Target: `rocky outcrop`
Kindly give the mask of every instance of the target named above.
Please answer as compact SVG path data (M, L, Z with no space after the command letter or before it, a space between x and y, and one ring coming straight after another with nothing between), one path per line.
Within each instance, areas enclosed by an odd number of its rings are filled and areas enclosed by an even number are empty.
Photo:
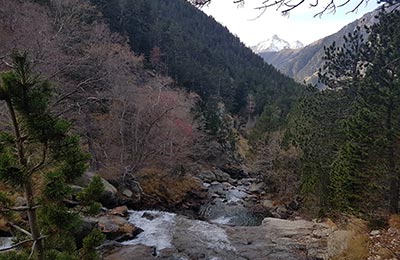
M103 258L109 260L119 259L124 260L133 259L132 255L134 251L136 259L180 259L195 260L199 259L242 260L250 259L255 260L285 260L328 259L328 245L330 236L336 232L336 228L326 224L303 220L286 220L271 218L265 218L260 226L232 226L220 225L191 219L170 213L150 211L151 212L133 212L129 220L145 230L137 239L126 242L124 246L111 251ZM149 214L153 218L148 218Z
M107 239L113 240L121 242L127 240L132 239L138 235L142 230L130 223L125 218L115 215L105 215L95 219L100 230L106 235Z

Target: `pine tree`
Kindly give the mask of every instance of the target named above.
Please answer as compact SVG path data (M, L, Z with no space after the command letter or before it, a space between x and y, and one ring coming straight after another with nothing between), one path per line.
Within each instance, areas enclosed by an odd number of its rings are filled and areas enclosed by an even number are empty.
M37 75L33 73L33 67L29 61L26 53L22 54L15 52L12 57L12 70L1 75L0 94L0 101L5 102L9 113L11 126L2 131L0 137L0 180L14 188L24 192L26 200L26 207L13 208L8 206L8 211L19 210L26 210L28 217L29 231L24 232L32 237L25 241L33 243L32 252L39 260L48 259L57 259L63 255L69 255L72 260L77 253L73 233L80 227L80 221L78 213L68 209L62 201L69 197L71 191L67 183L82 174L87 167L88 155L81 151L78 136L71 135L71 124L65 120L53 115L49 108L52 89L48 81L42 79ZM96 179L93 184L80 195L88 208L92 207L94 199L93 194L101 194L103 187Z
M301 191L306 199L306 204L310 209L318 211L323 215L329 210L329 203L331 179L329 174L331 170L331 166L337 152L344 141L343 128L340 127L344 118L346 118L349 112L348 107L350 103L350 98L341 91L334 91L329 89L320 92L316 90L308 96L303 98L297 105L290 115L287 133L287 138L301 149Z
M375 209L377 204L387 205L391 212L398 212L399 194L399 167L397 163L399 156L399 148L398 144L400 131L399 124L400 120L399 113L400 98L399 79L400 42L398 34L400 33L400 16L398 11L382 12L379 16L379 22L371 27L368 41L359 49L352 46L359 46L357 37L347 39L344 47L340 49L334 48L328 49L327 54L328 61L324 68L329 70L325 74L320 73L322 80L337 86L352 99L352 114L348 114L345 120L344 129L346 139L332 164L330 176L330 197L331 207L343 210L365 211ZM344 55L350 59L338 58Z

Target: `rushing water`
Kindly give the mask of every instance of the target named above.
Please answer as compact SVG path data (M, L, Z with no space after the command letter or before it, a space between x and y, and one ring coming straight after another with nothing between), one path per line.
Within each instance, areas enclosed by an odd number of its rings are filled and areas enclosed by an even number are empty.
M12 239L14 238L10 237L0 237L0 249L4 249L10 247L12 244Z
M255 214L250 210L240 203L225 203L222 199L217 199L209 203L208 203L201 207L200 213L201 217L213 223L228 225L233 226L256 226L261 224L263 217Z
M136 245L140 244L148 246L154 247L158 250L160 250L172 247L172 238L174 231L176 218L176 214L172 213L156 211L130 211L129 222L142 229L143 229L143 232L139 234L137 238L127 241L123 242L123 244L128 245Z
M208 186L209 192L218 195L200 208L200 217L213 223L235 226L256 226L261 224L263 217L256 214L250 209L246 199L249 195L246 191L247 187L241 185L239 186L234 186L227 183L215 183Z
M158 254L162 249L173 248L177 245L175 243L180 244L190 237L191 243L196 243L200 246L211 249L233 251L235 250L231 245L225 232L222 228L217 225L203 221L190 219L172 213L156 211L130 211L129 222L144 230L135 239L123 242L124 245L137 245L139 244L155 248ZM174 239L179 239L174 242Z
M144 211L129 211L129 222L144 230L135 239L123 242L124 245L144 245L153 248L157 254L162 253L164 249L172 249L177 251L184 250L193 254L208 255L208 259L222 259L217 255L223 253L228 258L236 254L236 249L231 243L223 225L236 226L255 226L260 225L263 218L262 216L258 216L251 211L251 204L248 203L249 199L248 187L244 185L234 186L228 183L215 182L203 185L208 189L210 196L210 200L202 206L199 213L199 217L207 221L194 220L172 213L148 210Z

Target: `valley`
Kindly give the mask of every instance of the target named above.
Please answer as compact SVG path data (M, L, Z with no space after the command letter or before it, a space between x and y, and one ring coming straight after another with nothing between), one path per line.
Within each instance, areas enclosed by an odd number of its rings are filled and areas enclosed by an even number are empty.
M390 12L370 13L334 34L304 47L301 42L288 42L276 36L249 49L225 27L203 12L199 6L185 0L3 0L0 6L0 260L144 260L149 259L190 260L278 260L327 259L338 260L391 260L400 258L400 166L400 79L400 14L397 3L391 3Z

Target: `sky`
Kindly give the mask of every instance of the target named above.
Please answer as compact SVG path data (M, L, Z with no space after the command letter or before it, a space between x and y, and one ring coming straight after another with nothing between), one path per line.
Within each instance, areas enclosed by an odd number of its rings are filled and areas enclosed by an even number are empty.
M351 0L350 3L338 9L335 13L325 14L321 17L314 17L314 15L320 11L328 0L319 0L319 5L314 8L309 8L309 4L315 2L315 0L306 0L304 4L291 11L290 16L282 16L280 12L273 7L268 9L260 16L260 11L255 9L264 0L246 0L243 6L238 5L233 3L233 0L213 0L209 5L201 8L206 13L212 16L219 22L228 28L231 32L239 37L243 43L250 47L270 38L275 34L286 41L293 42L298 40L306 45L338 31L343 27L353 21L359 18L364 14L375 9L378 6L376 0L369 0L366 5L364 2L359 8L357 12L349 13L357 4L359 0ZM336 0L338 4L342 1Z

